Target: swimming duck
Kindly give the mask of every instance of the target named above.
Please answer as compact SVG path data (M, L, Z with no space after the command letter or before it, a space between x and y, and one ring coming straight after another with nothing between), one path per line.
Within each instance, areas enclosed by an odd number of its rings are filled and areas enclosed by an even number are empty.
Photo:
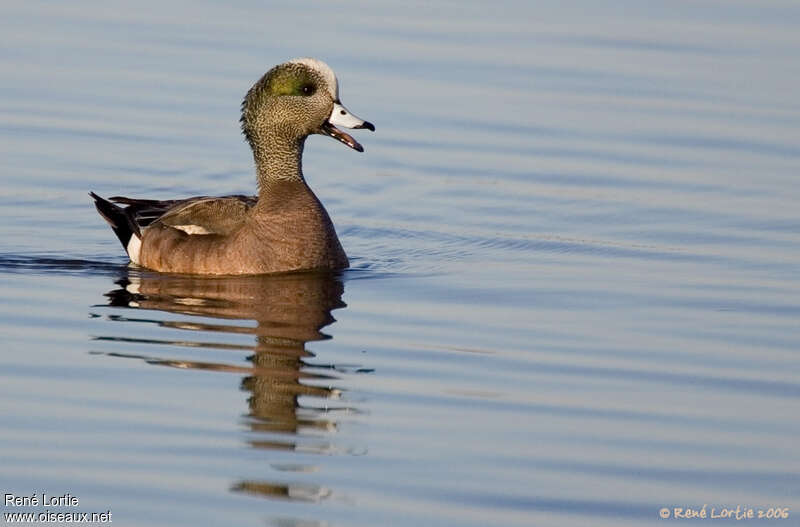
M90 191L99 213L111 226L133 263L156 271L195 274L256 274L318 269L343 269L350 265L326 210L307 184L302 174L302 155L306 138L311 134L327 135L360 152L364 149L355 139L337 127L376 130L372 124L355 116L344 107L339 98L337 77L328 65L314 58L299 58L273 67L248 91L242 104L241 124L243 133L253 152L258 182L258 196L233 195L220 197L205 196L165 201L113 197L107 200Z

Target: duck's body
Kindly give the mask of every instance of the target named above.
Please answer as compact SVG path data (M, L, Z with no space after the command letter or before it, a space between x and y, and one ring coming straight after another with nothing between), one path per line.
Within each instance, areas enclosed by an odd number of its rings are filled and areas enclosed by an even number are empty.
M353 138L336 128L335 124L349 127L375 129L372 125L348 113L338 100L338 86L334 74L325 64L313 59L299 59L273 68L249 91L243 104L242 119L243 130L253 150L258 176L259 196L198 197L181 200L155 201L117 197L106 200L92 193L98 211L110 224L125 248L132 262L157 271L198 274L259 274L314 269L344 269L349 262L326 210L305 182L302 174L301 161L305 138L312 133L328 134L360 152L364 150ZM127 205L123 208L111 202Z
M156 201L115 197L108 201L92 193L98 209L107 220L117 213L108 223L124 223L131 227L130 232L119 237L132 262L157 271L196 274L259 274L314 269L344 269L349 263L327 212L305 182L282 181L273 183L260 197L251 196L199 197L182 200ZM109 201L128 205L122 208ZM138 235L133 229L138 226Z

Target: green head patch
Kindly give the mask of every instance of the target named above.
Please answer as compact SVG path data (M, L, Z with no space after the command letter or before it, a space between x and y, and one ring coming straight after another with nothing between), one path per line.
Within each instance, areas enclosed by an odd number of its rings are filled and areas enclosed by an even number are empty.
M318 88L321 79L307 68L296 64L286 64L275 68L267 74L266 85L266 92L273 96L311 96Z

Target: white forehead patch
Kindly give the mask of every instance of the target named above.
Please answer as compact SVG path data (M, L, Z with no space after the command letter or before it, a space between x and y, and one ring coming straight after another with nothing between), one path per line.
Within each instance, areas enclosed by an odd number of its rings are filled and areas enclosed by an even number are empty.
M305 65L319 73L326 81L329 87L329 92L334 101L338 100L338 81L332 69L325 63L317 59L308 57L292 59L289 63L296 63Z

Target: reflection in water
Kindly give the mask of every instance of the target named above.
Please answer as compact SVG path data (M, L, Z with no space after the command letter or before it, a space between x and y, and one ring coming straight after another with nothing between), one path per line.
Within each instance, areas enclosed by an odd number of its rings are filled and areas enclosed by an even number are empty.
M132 343L143 345L191 347L252 352L247 358L249 365L185 360L140 354L106 353L106 355L141 359L155 365L246 374L241 383L242 389L250 393L247 426L260 437L247 442L252 448L310 453L337 453L337 447L322 439L320 432L333 432L338 427L329 404L323 409L302 406L298 400L299 395L335 400L341 392L330 385L337 377L306 371L311 367L304 360L315 356L306 347L306 343L330 338L320 330L335 321L330 311L347 306L342 300L343 284L338 277L330 274L308 273L274 276L218 277L192 277L132 271L117 282L121 287L108 293L109 304L116 307L153 310L197 317L178 321L130 316L110 315L109 320L121 322L148 323L164 328L203 332L204 336L211 334L252 334L256 338L253 346L232 343L133 337L99 336L97 340ZM314 485L285 484L268 481L238 481L231 487L234 491L278 499L317 501L330 495L330 489ZM283 472L313 472L315 468L302 465L276 465L271 469ZM240 323L208 322L207 318L234 320ZM311 385L308 381L323 381L324 386ZM303 436L305 431L312 432L310 441ZM241 322L255 321L255 327ZM335 367L322 366L333 372Z

